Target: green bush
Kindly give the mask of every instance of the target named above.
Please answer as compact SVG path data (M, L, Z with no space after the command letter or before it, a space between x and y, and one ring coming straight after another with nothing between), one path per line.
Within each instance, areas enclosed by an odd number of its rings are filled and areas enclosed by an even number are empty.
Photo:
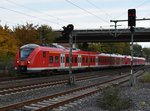
M0 77L14 76L16 76L16 71L15 73L14 67L13 58L8 59L5 63L4 61L0 61ZM6 68L6 69L5 70L5 68Z
M98 105L103 109L113 111L119 111L125 109L127 109L132 106L132 101L128 98L122 98L120 95L120 93L119 88L115 87L109 87L105 89L104 89L101 96L98 100Z
M141 81L144 82L150 82L150 72L146 72L143 76Z

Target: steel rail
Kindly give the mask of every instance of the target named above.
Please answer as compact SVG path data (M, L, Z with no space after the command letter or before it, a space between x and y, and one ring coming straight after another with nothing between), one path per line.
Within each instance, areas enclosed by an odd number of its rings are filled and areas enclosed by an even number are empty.
M37 103L45 100L49 100L53 98L59 97L63 95L69 94L74 92L82 90L86 90L88 88L97 87L96 89L90 92L85 91L87 92L84 94L79 95L74 97L69 98L65 100L51 104L47 106L47 104L44 108L44 106L33 110L36 111L45 111L46 109L50 109L55 108L61 105L63 105L67 103L71 102L77 99L79 99L92 94L96 93L100 91L104 88L111 85L124 83L128 81L130 78L129 79L129 74L127 75L122 75L118 77L116 77L114 78L103 82L97 83L90 85L78 88L73 89L66 91L65 91L58 93L52 95L39 98L23 102L10 105L6 106L0 108L0 111L5 111L11 109L15 109L30 105L31 104ZM139 74L137 73L138 76L142 74L144 72L140 72Z
M55 85L59 85L67 83L67 79L63 80L56 81L41 83L32 85L28 85L19 87L10 88L4 89L6 88L2 89L1 88L0 95L1 96L12 94L18 93L23 91L27 91L31 89L33 90L34 89L38 89L46 87L50 87ZM104 77L105 76L97 75L93 75L91 76L83 77L79 77L77 81L81 81L94 78L100 77Z
M72 89L68 91L60 92L61 93L52 94L52 95L39 98L30 100L29 101L25 101L23 102L10 105L6 106L0 108L0 111L5 111L11 109L13 109L25 106L26 105L30 105L30 104L38 102L52 98L62 95L63 95L74 92L80 90L91 87L98 85L107 84L105 83L111 82L115 80L117 80L124 77L128 77L129 75L130 74L126 75L125 75L117 77L113 79L108 80L103 82L94 84L87 86L78 88Z

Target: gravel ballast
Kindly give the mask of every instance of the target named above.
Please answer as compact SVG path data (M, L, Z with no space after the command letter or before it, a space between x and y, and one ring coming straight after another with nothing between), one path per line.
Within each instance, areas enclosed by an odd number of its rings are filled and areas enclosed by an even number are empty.
M150 111L150 83L139 83L135 86L133 87L127 86L129 85L121 87L121 94L126 97L131 99L133 103L132 107L129 107L131 108L124 110L120 110L123 111ZM99 94L99 95L95 97L90 99L90 100L85 101L81 104L79 104L79 105L72 108L69 108L65 111L110 111L108 110L103 110L103 109L99 107L98 102L99 97L100 99L101 94Z
M121 87L121 94L128 98L129 98L132 100L133 104L131 108L124 110L121 111L150 111L150 83L142 83L137 81L137 85L133 87L130 87L128 84ZM60 86L48 88L39 89L31 91L25 92L18 94L16 94L9 96L10 95L6 96L0 97L0 107L10 104L15 103L22 101L36 98L52 94L62 91L70 89L70 87L65 85L61 85L63 86ZM67 108L65 111L107 111L109 110L104 110L100 108L97 101L101 95L100 93L99 95L86 100L75 106ZM87 81L84 81L77 83L77 85L72 88L75 88L80 86L84 86L90 84L94 82L96 83L108 79L107 77L102 77Z

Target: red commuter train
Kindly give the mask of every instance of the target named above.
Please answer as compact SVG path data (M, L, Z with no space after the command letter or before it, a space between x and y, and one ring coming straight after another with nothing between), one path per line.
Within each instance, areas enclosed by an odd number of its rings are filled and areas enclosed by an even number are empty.
M61 46L57 45L47 46L42 46L35 44L29 44L22 46L18 52L17 51L15 62L15 70L22 72L28 73L29 72L51 72L57 70L68 70L69 68L69 52L70 50ZM108 67L112 67L129 66L131 63L131 56L120 55L114 54L109 54L86 51L83 51L79 49L73 49L72 52L72 69L75 70L79 70L87 68L97 68ZM145 58L139 57L134 57L133 60L133 65L145 65Z

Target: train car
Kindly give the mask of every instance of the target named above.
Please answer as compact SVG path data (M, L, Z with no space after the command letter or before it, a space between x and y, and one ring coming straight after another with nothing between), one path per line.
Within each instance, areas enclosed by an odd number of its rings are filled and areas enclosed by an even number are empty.
M61 46L57 45L47 46L42 46L35 44L26 44L20 48L16 55L15 66L15 70L26 73L35 72L47 72L49 73L54 71L67 70L69 69L69 52L70 50ZM131 56L127 56L115 54L111 54L99 53L95 52L83 51L79 49L74 49L76 50L72 50L72 69L75 70L79 70L88 68L93 68L112 67L117 67L126 66L131 64ZM132 65L144 65L145 63L145 58L135 57L134 58L134 64Z
M111 67L113 64L113 60L111 54L108 54L102 53L98 55L98 66L101 67Z
M141 65L145 65L145 60L146 62L145 58L139 57L134 57L133 60L133 65L137 66Z

